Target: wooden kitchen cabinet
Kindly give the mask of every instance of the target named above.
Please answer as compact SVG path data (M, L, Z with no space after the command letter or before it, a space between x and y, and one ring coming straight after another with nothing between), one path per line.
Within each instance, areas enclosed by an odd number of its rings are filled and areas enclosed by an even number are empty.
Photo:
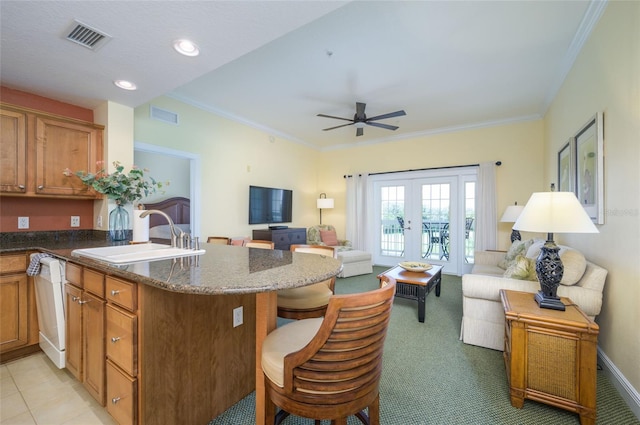
M1 361L5 362L34 352L39 350L38 341L38 327L34 284L33 279L26 275L28 253L23 252L0 256L0 351Z
M101 405L105 406L105 375L106 371L105 356L105 325L104 274L67 262L67 279L69 283L65 285L66 308L66 367L84 386L87 390Z
M101 167L96 164L103 159L103 126L6 104L0 104L0 113L2 128L0 148L2 161L0 175L0 193L8 195L42 196L95 199L103 196L84 184L76 176L68 177L62 173L67 168L76 171L88 171L95 172Z
M27 183L26 164L27 160L26 153L26 114L22 112L0 109L0 135L1 139L0 148L0 191L12 193L25 193Z

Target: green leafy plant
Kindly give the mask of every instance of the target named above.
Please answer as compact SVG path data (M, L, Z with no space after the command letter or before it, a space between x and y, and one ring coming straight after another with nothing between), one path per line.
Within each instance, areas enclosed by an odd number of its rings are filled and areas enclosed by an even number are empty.
M105 195L110 199L114 199L118 204L123 205L129 202L134 202L139 200L154 193L160 189L165 185L169 185L169 182L160 182L151 177L145 178L144 173L150 171L147 169L142 169L132 165L131 170L125 173L124 168L118 161L112 162L116 170L112 173L108 173L104 167L104 161L98 161L97 164L101 169L95 173L80 171L74 172L67 167L62 173L69 177L74 175L80 178L85 185L90 186L96 191Z

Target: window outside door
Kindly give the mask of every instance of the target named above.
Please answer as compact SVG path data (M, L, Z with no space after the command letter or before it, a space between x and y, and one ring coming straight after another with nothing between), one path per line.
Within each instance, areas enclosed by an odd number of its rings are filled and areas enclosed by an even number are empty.
M475 216L475 173L473 174L439 176L424 178L401 178L391 179L383 174L372 183L375 224L373 260L376 264L392 266L402 261L421 261L444 266L444 272L451 274L461 274L469 271L473 262L473 252L474 238L473 223Z

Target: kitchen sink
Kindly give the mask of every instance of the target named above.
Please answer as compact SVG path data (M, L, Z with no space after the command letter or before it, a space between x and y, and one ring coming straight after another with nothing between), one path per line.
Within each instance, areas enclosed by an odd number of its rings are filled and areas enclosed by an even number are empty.
M169 245L153 243L146 243L144 244L137 244L72 250L72 255L86 257L114 264L125 264L139 262L185 257L186 256L201 255L207 251L201 249L196 250L172 247Z

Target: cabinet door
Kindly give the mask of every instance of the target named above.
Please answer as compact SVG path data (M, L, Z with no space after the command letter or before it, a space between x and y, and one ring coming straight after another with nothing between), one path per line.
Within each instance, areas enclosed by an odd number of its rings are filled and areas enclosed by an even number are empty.
M28 344L28 303L27 280L26 274L18 274L12 275L0 276L0 353L2 353Z
M85 291L83 294L82 303L84 346L83 370L84 372L84 385L88 391L101 405L105 406L105 305L105 301Z
M26 114L7 110L0 110L0 129L1 133L0 146L0 191L5 192L23 193L26 192Z
M72 285L66 284L65 287L66 309L66 334L65 338L66 348L66 368L74 375L77 380L82 381L82 349L83 345L82 318L82 306L79 302L82 296L82 291L78 288Z
M37 194L60 195L68 195L92 198L101 196L80 181L78 177L66 177L62 172L67 168L74 171L96 172L100 167L96 163L102 156L102 130L86 125L65 122L43 117L36 117L36 174L35 178Z

